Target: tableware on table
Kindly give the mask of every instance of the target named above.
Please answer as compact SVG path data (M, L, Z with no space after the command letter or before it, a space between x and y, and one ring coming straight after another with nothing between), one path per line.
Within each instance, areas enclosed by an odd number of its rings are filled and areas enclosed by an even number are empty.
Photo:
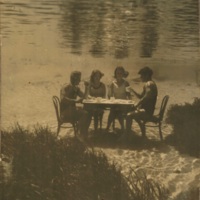
M85 99L84 98L83 103L94 103L94 100L92 99Z
M110 100L113 101L115 100L115 97L110 97Z
M100 103L102 99L102 97L97 97L96 100L96 102Z

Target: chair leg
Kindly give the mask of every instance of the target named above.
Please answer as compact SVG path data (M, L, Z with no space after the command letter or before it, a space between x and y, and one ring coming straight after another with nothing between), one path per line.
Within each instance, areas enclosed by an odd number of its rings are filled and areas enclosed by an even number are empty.
M163 140L162 132L161 127L161 125L163 124L159 123L159 133L161 141Z
M62 124L58 123L57 132L57 138L58 136L60 131L61 125Z
M75 123L73 123L73 127L75 136L77 136L78 130L78 125L75 121Z
M98 116L94 116L94 130L97 131L98 127Z

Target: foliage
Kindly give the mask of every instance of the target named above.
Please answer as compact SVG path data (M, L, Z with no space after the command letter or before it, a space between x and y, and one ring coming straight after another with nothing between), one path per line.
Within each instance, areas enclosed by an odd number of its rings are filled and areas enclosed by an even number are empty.
M161 184L152 179L148 178L147 178L146 174L142 171L141 172L137 172L133 170L130 170L130 173L127 179L127 181L130 187L131 197L132 195L133 199L140 200L148 200L153 199L164 200L168 199L168 190L164 188Z
M2 132L2 150L4 154L12 159L12 175L6 180L0 182L0 197L5 200L11 200L15 199L22 200L30 199L35 200L65 200L69 199L76 200L97 200L101 199L112 200L145 200L149 199L156 200L167 199L168 192L163 187L158 184L154 187L150 181L143 177L134 179L135 176L126 180L114 163L110 164L105 155L101 152L88 149L87 147L76 138L68 138L57 140L53 133L47 128L37 127L32 131L26 130L19 126L17 126L10 132ZM141 183L138 188L133 188L134 182ZM162 192L158 195L157 191L154 196L153 190L161 191ZM149 185L151 185L151 190L149 190Z
M177 146L180 150L185 151L191 154L191 155L200 156L200 104L200 100L199 98L195 98L193 103L192 104L186 103L183 105L172 105L168 111L166 121L172 125L173 127L174 138Z

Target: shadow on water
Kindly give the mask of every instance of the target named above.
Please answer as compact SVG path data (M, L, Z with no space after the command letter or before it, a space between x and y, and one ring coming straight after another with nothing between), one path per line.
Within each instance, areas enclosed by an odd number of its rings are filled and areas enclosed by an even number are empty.
M144 138L140 135L137 133L133 132L127 136L123 135L124 134L120 131L122 130L117 129L113 132L107 132L107 131L103 129L104 130L98 130L97 132L91 131L88 140L87 139L87 144L92 147L106 148L121 149L138 150L142 150L146 149L148 150L152 149L156 149L160 151L161 152L168 152L169 148L164 142L150 138Z

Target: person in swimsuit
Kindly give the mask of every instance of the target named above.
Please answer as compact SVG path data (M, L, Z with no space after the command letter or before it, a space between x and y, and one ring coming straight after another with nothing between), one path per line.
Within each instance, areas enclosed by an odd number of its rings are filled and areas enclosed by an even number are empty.
M156 83L152 80L153 71L149 67L145 67L140 70L139 70L138 74L140 74L140 77L144 84L143 90L141 94L137 93L134 89L130 88L129 87L130 92L134 94L135 96L139 98L139 100L134 106L134 110L128 113L127 112L126 121L126 132L129 133L131 132L132 124L132 120L134 119L139 125L141 129L143 137L144 136L145 137L144 125L140 121L147 120L149 119L147 118L151 118L154 112L157 99L158 92Z
M60 107L61 113L61 120L64 122L78 122L81 136L87 136L89 125L89 115L87 111L81 108L79 108L75 105L78 103L81 103L85 95L84 94L81 90L79 86L79 85L81 78L81 72L77 71L73 71L70 76L70 83L63 86L60 91L60 95L61 103Z
M99 70L93 70L90 77L90 82L85 82L86 93L86 97L89 98L99 98L97 97L105 98L106 96L106 89L105 84L101 82L101 78L105 75ZM91 106L91 104L88 108L88 106L85 106L85 108L90 114L90 115L94 117L94 125L95 131L97 130L98 126L98 121L99 117L102 121L103 113L103 108L95 106ZM91 119L90 120L91 122Z
M127 77L129 73L121 66L117 66L114 72L114 76L115 80L111 83L109 90L108 95L109 98L122 99L131 99L131 97L130 93L126 91L126 87L130 86L129 85L129 83L123 78L126 78ZM126 111L125 107L123 106L115 106L111 108L110 111L108 118L107 127L107 131L109 131L111 124L116 118L118 119L121 126L121 129L124 130L124 122L123 124L124 119L123 115Z

